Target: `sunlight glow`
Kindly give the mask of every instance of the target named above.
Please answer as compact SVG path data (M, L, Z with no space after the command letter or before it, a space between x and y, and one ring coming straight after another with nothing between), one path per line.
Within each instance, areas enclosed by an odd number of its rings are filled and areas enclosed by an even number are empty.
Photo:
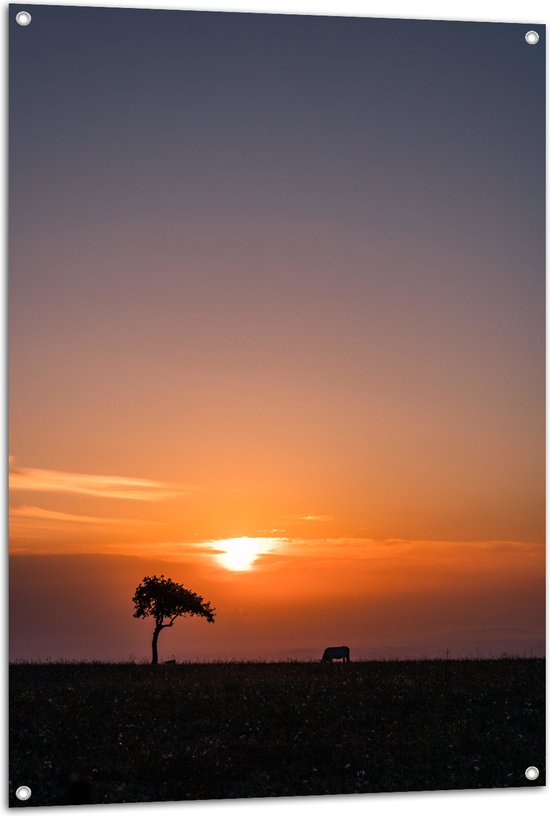
M234 571L246 571L251 569L254 563L260 555L273 551L277 545L281 543L281 539L243 536L236 538L219 540L210 542L213 548L217 549L217 557L221 565L227 569Z

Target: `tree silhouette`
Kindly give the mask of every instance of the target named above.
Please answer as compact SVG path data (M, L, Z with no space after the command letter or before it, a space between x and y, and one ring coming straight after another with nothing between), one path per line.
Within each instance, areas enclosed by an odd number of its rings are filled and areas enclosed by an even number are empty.
M155 624L152 642L152 664L158 664L158 656L157 643L160 632L165 628L172 627L176 618L187 615L205 617L208 622L214 622L215 612L209 602L205 602L203 598L163 575L159 577L155 576L145 577L138 586L132 599L135 607L134 617L138 618L153 617Z

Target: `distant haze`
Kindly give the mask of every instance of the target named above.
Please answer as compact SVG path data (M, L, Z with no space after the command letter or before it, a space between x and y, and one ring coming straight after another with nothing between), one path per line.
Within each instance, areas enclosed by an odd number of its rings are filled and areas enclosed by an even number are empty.
M17 26L10 11L10 654L13 659L147 659L151 626L132 617L131 594L144 575L164 573L207 598L219 611L217 622L179 621L159 641L161 658L316 658L327 645L349 644L353 657L544 653L545 421L545 225L544 26L537 47L525 45L527 26L36 6L31 27Z

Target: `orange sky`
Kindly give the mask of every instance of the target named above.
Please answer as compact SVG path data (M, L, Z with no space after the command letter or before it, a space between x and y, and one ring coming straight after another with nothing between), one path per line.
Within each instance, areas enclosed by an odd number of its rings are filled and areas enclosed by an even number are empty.
M327 644L349 644L355 657L443 656L447 649L455 656L544 653L544 554L541 545L426 542L369 542L361 541L295 542L259 559L255 568L238 574L216 565L214 556L199 553L173 561L163 560L174 556L135 557L113 555L19 556L11 558L11 657L15 658L149 659L151 623L132 619L131 595L144 574L164 573L200 592L218 608L216 625L193 619L182 620L161 635L161 659L256 658L318 658Z
M254 355L238 330L228 338L218 365L207 359L203 370L177 350L124 351L124 367L110 354L98 381L95 357L80 348L78 357L42 358L46 372L25 385L16 371L12 390L10 488L10 545L12 557L12 657L148 658L148 628L131 617L130 597L144 574L164 572L210 600L220 610L216 626L200 628L196 622L181 622L161 643L161 652L184 657L314 656L328 643L348 642L356 655L372 656L519 651L544 650L544 484L543 401L532 385L524 395L519 386L525 373L513 359L501 365L515 375L516 389L473 368L476 352L472 347L449 377L453 344L415 364L404 344L374 352L359 351L344 362L328 348L256 357L263 335L258 326ZM98 592L110 611L108 638L89 598ZM41 598L40 620L24 611ZM374 354L382 356L374 368L361 358ZM179 373L171 373L177 359L186 360ZM41 347L35 346L35 366L41 366ZM35 399L26 402L29 386Z
M367 538L360 516L354 530L349 516L340 521L338 515L307 512L270 515L256 506L254 515L249 515L250 491L230 490L231 506L219 500L215 489L133 477L88 475L21 467L11 462L11 658L148 658L150 628L132 618L130 598L143 575L163 572L205 596L219 611L215 627L183 620L163 638L161 655L187 659L216 657L311 658L327 643L349 642L356 656L370 657L436 654L494 654L544 651L544 545L534 540ZM238 516L252 521L237 527ZM432 513L425 528L432 529ZM338 528L351 531L337 536Z

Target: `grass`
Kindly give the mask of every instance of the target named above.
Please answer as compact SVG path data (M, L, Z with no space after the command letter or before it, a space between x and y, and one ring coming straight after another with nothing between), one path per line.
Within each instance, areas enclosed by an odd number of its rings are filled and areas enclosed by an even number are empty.
M160 665L156 667L139 664L13 664L10 668L10 804L20 806L154 801L524 786L545 785L545 660L512 658L498 660L353 662L349 664L291 663L235 663ZM19 803L13 792L20 785L30 785L33 794L28 803ZM530 764L542 771L536 782L528 782L523 773Z

